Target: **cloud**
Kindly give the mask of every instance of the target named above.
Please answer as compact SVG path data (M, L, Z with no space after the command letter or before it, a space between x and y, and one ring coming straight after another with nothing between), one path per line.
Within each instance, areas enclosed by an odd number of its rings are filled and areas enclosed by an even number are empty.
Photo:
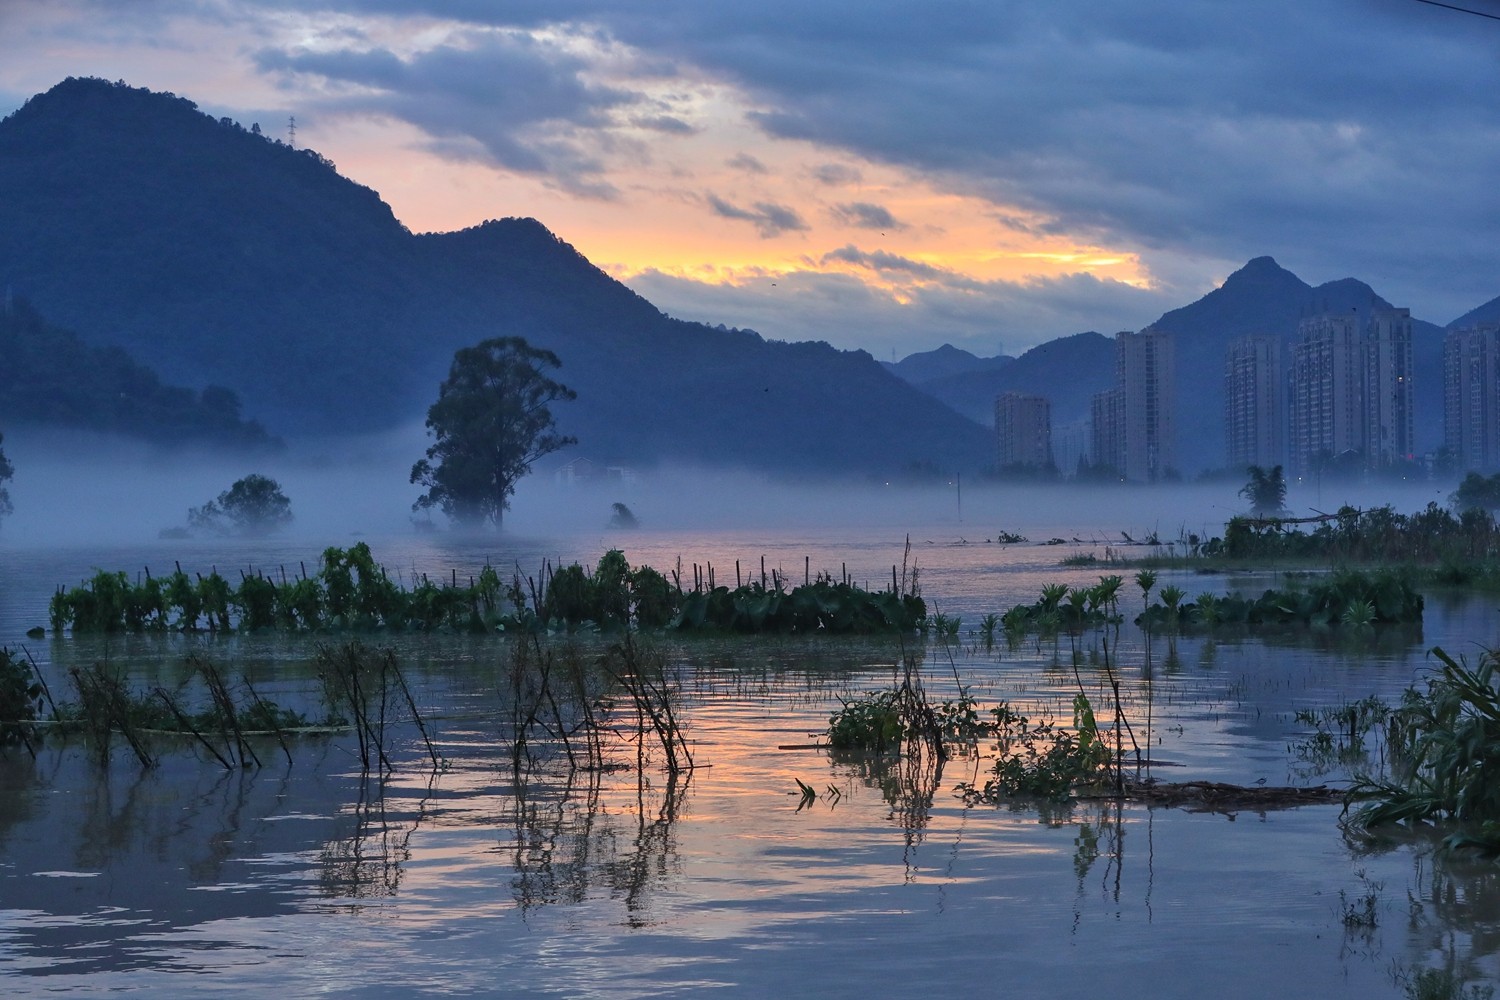
M720 198L710 192L706 197L714 213L720 217L753 223L762 238L772 238L789 231L803 231L810 228L793 208L768 202L755 202L751 209L740 208Z
M685 93L702 84L726 96L716 111L760 130L768 148L808 144L808 183L847 189L893 167L941 191L986 199L1016 235L1057 235L1137 254L1154 273L1195 260L1203 275L1269 252L1312 282L1352 274L1369 280L1388 298L1441 322L1500 292L1492 245L1500 198L1492 167L1500 137L1500 67L1490 22L1407 0L1264 0L1252 5L1203 0L1058 0L1045 4L871 4L844 0L762 0L756 4L599 0L238 0L215 5L167 1L114 6L95 26L65 12L103 7L13 3L12 20L56 26L51 41L72 57L75 38L160 39L176 58L188 39L180 19L232 20L258 54L256 66L296 90L297 106L316 113L385 116L417 126L440 152L538 176L580 194L611 192L611 131L628 124L672 137L709 120L645 95L659 81ZM740 172L784 161L736 137L747 152L731 161ZM7 52L7 92L24 93L12 66L35 60L13 39ZM264 41L311 25L316 47ZM757 208L735 208L774 232L788 231ZM812 212L777 193L767 206ZM128 57L112 55L95 71L108 76ZM868 202L852 189L836 198L841 207ZM909 224L921 224L913 211L892 200Z
M383 116L410 123L432 137L431 150L457 159L475 159L521 173L544 173L578 194L607 194L611 189L589 133L612 124L612 112L639 102L642 95L589 80L587 59L521 31L462 32L433 47L402 55L384 47L319 49L262 48L254 56L260 70L291 81L315 79L323 86L312 104L320 113ZM634 123L666 131L691 131L690 127L663 114L637 118Z
M765 175L770 172L763 162L756 157L746 152L741 152L725 161L730 168L748 173Z
M667 134L682 135L691 135L700 131L692 125L675 116L663 115L638 116L631 119L631 123L640 128Z
M877 271L899 272L919 278L932 279L957 277L953 272L901 256L882 251L867 253L850 244L822 255L821 263L826 264L837 261Z
M1420 311L1452 315L1499 292L1486 220L1500 219L1500 191L1491 169L1500 127L1492 103L1500 84L1493 35L1471 16L1396 0L1268 0L1250 7L1207 0L1061 0L1043 5L866 5L847 0L713 4L666 0L644 6L601 0L553 0L503 5L347 0L344 9L452 16L530 28L587 23L619 42L736 89L768 137L808 142L831 153L906 168L952 188L1052 220L1045 230L1139 251L1149 266L1159 253L1231 262L1270 252L1316 277L1356 272ZM834 159L813 178L830 186L853 182Z
M720 284L649 270L628 279L626 284L677 318L755 329L768 338L784 340L822 340L842 349L867 349L883 360L948 343L987 357L1003 351L1014 354L1051 339L1091 329L1105 332L1142 327L1184 302L1180 288L1144 289L1083 274L1018 282L984 282L936 271L918 275L929 279L884 287L857 274L802 269L777 272L747 272ZM826 255L840 260L850 247Z
M890 231L905 229L905 224L896 220L889 210L882 206L864 202L835 205L830 211L831 216L842 225L875 230Z

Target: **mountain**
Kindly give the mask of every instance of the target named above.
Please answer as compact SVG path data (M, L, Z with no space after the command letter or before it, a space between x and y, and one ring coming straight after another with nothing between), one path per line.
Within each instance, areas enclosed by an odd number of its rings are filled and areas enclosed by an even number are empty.
M1152 325L1175 334L1178 392L1179 463L1188 471L1224 465L1225 437L1223 374L1226 348L1233 339L1250 334L1269 334L1281 338L1288 363L1300 320L1308 316L1392 307L1368 285L1350 277L1311 287L1267 255L1255 258L1227 278L1223 285L1189 305L1166 313ZM1442 329L1413 317L1414 421L1418 453L1433 449L1442 443Z
M1483 324L1491 324L1500 323L1500 296L1470 311L1449 323L1445 329L1450 330Z
M937 349L910 355L898 362L882 364L889 370L911 384L920 386L925 382L956 375L999 371L1014 361L1013 357L1002 355L985 359L946 343Z
M1232 340L1248 334L1277 335L1286 347L1288 360L1302 318L1328 312L1388 308L1390 304L1365 283L1348 277L1313 287L1266 255L1252 259L1217 288L1189 305L1164 313L1153 325L1174 334L1178 383L1179 468L1188 473L1223 466L1226 457L1223 376L1226 350ZM1090 396L1114 383L1112 339L1088 332L1049 342L1023 354L1004 369L948 375L919 382L918 386L968 418L993 425L993 397L1011 389L1050 397L1054 426L1089 419ZM1442 443L1442 330L1430 323L1413 318L1415 428L1419 452L1435 448ZM1469 316L1490 308L1500 317L1500 299Z
M31 99L0 126L0 283L32 301L44 316L96 345L115 345L176 383L228 385L271 428L302 433L376 430L422 418L457 348L494 336L519 335L560 355L558 379L577 391L579 400L556 408L560 429L580 439L570 454L635 464L678 459L810 472L894 471L923 460L945 468L975 468L990 460L991 434L907 385L864 352L839 352L825 344L768 342L754 333L674 320L597 268L534 219L504 219L449 233L412 234L372 190L345 179L324 157L201 113L186 99L99 80L74 78Z
M995 397L1003 392L1014 391L1046 396L1051 401L1054 426L1088 418L1091 395L1111 387L1115 363L1113 341L1095 332L1087 332L1047 342L1029 350L1002 367L961 372L918 382L919 387L970 419L993 426Z
M235 392L220 386L210 386L201 391L163 384L156 373L136 363L120 347L97 348L84 345L76 335L46 323L27 302L7 299L0 308L0 421L7 425L28 424L75 428L128 435L162 445L197 444L252 451L281 447L258 423L240 418L241 403Z

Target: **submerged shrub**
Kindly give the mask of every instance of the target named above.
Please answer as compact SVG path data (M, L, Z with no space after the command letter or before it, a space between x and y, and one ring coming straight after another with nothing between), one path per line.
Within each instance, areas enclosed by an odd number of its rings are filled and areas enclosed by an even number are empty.
M1500 658L1494 650L1485 650L1474 667L1436 647L1431 652L1441 665L1436 675L1428 679L1425 692L1410 688L1390 716L1386 737L1395 775L1390 780L1361 776L1350 789L1348 803L1365 802L1353 817L1356 824L1368 827L1386 823L1449 819L1466 825L1464 830L1450 838L1450 843L1500 851L1500 679L1496 673Z

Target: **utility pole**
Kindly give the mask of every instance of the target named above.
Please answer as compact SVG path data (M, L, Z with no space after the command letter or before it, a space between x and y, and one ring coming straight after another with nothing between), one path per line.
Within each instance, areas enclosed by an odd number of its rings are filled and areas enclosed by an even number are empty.
M296 134L296 127L295 116L290 116L288 126L288 145L295 148Z

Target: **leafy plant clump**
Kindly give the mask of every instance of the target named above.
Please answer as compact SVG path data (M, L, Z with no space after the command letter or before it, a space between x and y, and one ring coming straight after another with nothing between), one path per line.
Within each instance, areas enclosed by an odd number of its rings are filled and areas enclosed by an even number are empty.
M1500 659L1495 650L1485 650L1474 667L1436 647L1430 652L1440 663L1437 673L1428 679L1425 691L1410 688L1391 714L1387 727L1387 748L1392 762L1393 778L1359 777L1348 792L1346 809L1355 803L1365 803L1351 816L1355 827L1370 828L1384 824L1435 821L1457 823L1460 828L1445 841L1451 847L1469 846L1500 854L1500 681L1496 672Z
M832 713L826 735L829 745L835 749L880 754L900 752L904 744L926 739L941 749L959 744L973 744L993 730L979 715L976 701L965 691L960 691L958 698L931 704L920 685L908 680L894 687L862 694L841 703L841 707Z
M29 662L17 656L8 648L0 647L0 748L20 744L33 751L38 738L35 723L40 715L45 688Z
M1014 712L1005 703L992 710L1001 753L984 785L963 784L958 789L967 804L995 804L1015 798L1065 801L1082 790L1104 790L1115 783L1111 752L1098 727L1089 698L1081 692L1074 699L1074 719L1071 729L1046 720L1033 725L1030 719Z

